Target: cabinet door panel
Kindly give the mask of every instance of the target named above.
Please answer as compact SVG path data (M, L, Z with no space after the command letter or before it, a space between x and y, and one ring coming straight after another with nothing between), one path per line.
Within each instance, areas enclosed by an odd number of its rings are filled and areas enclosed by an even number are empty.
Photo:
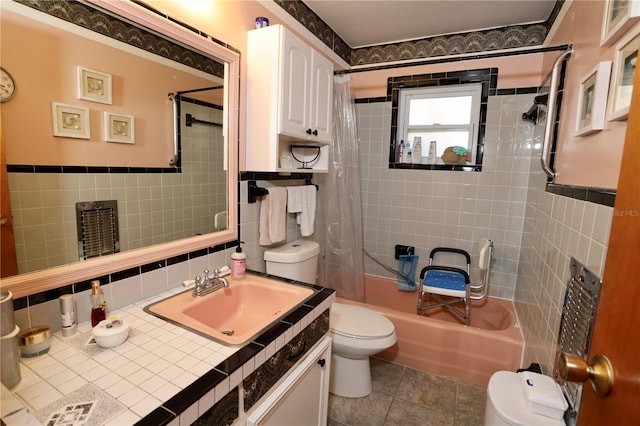
M311 101L312 101L311 121L310 125L311 129L318 132L317 136L311 138L311 140L329 143L331 139L333 81L333 64L322 56L314 53L313 58L313 68Z
M321 387L317 385L321 382L322 368L317 364L305 372L305 373L282 397L279 401L266 416L262 418L258 424L265 426L303 426L305 425L314 426L318 424L318 403L321 399Z
M299 365L290 374L255 410L247 419L247 426L317 426L324 426L327 422L328 395L331 353L331 341L330 337L324 337Z
M300 40L285 33L284 52L284 58L282 108L281 133L289 134L294 136L301 137L306 135L305 131L309 128L310 107L309 102L309 95L311 60L311 48L300 41Z

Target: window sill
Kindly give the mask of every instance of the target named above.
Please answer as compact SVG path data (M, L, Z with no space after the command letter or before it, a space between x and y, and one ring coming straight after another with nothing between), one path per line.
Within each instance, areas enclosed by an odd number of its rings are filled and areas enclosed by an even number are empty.
M389 169L406 169L425 170L448 171L463 171L470 172L468 171L482 172L482 164L453 165L441 164L420 164L398 163L389 163Z

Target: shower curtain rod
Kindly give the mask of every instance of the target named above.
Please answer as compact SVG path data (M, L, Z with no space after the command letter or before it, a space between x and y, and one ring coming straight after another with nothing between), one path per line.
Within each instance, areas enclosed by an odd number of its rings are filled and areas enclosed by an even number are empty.
M571 49L571 45L564 44L564 45L527 49L516 49L505 51L484 53L480 54L473 54L466 56L454 56L443 58L435 58L412 62L407 62L400 64L378 65L373 65L360 68L345 70L336 70L333 75L339 75L363 72L384 70L416 66L435 64L454 62L459 62L472 60L504 57L531 54L535 54L556 51L565 51Z
M218 86L206 87L204 88L181 91L176 92L176 95L180 95L190 93L198 92L202 91L215 90L223 89L225 85L220 85Z

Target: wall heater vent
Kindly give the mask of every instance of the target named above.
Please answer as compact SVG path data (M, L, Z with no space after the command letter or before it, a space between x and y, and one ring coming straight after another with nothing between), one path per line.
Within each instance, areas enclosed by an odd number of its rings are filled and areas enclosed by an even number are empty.
M571 257L570 265L571 277L567 285L563 310L560 327L559 342L560 353L564 352L587 360L594 326L601 285L601 280L576 259ZM563 381L558 375L556 362L556 375L570 406L569 413L574 425L577 416L582 390L582 384Z
M76 212L79 256L80 260L89 259L119 252L120 248L118 223L117 200L109 200L106 201L80 202L76 203Z

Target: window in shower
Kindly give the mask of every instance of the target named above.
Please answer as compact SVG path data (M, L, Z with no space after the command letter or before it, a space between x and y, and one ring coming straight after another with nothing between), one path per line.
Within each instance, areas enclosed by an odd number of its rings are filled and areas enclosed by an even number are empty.
M468 151L470 163L474 164L478 134L482 84L447 86L431 88L418 88L401 90L400 95L398 117L398 138L412 144L416 137L420 137L422 142L421 152L413 150L412 154L420 164L428 162L431 141L435 141L434 147L436 160L436 164L443 164L442 157L447 147L461 147Z
M389 77L387 87L387 99L392 102L390 143L389 148L389 168L405 168L435 170L481 171L483 158L488 96L496 94L498 72L497 68L481 69L417 75ZM411 163L405 162L399 156L400 141L411 144L413 157L417 154L420 158L413 158ZM421 152L413 152L414 141L417 136L421 138ZM435 141L435 159L429 157L431 141ZM447 161L443 161L443 154Z

